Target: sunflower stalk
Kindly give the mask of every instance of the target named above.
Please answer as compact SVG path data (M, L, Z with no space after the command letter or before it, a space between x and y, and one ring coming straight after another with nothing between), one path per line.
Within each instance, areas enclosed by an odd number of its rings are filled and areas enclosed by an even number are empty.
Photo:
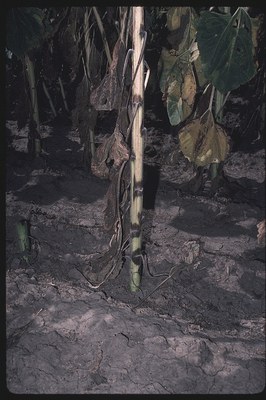
M144 14L143 7L133 7L133 34L132 38L133 46L132 73L133 80L132 87L132 108L137 110L133 121L132 130L132 139L131 168L131 192L130 197L131 201L130 216L131 223L130 240L130 250L131 254L130 271L130 291L135 292L140 290L142 258L142 220L143 198L143 151L144 147L143 132L144 98L144 71L143 46L144 36L142 31L144 24Z

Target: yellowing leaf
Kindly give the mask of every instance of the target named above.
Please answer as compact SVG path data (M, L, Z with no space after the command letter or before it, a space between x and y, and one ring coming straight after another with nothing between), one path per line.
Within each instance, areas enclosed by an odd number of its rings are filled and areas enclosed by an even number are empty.
M181 94L183 101L187 103L188 106L192 106L194 103L195 96L196 92L196 83L192 68L189 68L186 72L184 78L184 80L181 86Z
M173 79L169 84L167 91L167 109L168 115L171 125L177 125L184 120L191 114L194 102L196 91L196 83L192 69L190 64L180 63L176 65L175 72L171 78Z
M215 123L211 112L207 111L202 117L194 120L182 128L179 134L180 148L186 158L193 162L198 166L205 166L211 163L219 163L225 159L229 151L229 141L225 131Z

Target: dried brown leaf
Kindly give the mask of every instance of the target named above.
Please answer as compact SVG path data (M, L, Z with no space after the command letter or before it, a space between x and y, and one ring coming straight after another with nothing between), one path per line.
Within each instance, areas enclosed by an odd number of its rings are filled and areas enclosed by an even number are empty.
M264 220L257 224L258 232L257 237L258 243L259 245L263 245L264 247L265 243L265 218Z

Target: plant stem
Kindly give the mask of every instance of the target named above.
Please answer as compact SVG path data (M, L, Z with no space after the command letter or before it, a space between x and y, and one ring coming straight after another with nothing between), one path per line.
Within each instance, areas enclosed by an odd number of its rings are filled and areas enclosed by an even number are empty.
M52 111L54 115L54 117L57 117L57 114L52 100L48 90L44 81L42 81L42 85L43 85L44 92L48 100Z
M109 65L111 65L112 61L112 59L107 41L103 25L99 14L96 7L92 7L94 14L95 17L101 34L105 50Z
M222 122L223 115L223 111L224 97L225 97L223 93L222 93L216 89L215 94L215 117L217 122L220 123Z
M89 13L88 8L87 6L86 9L84 17L84 30L85 34L84 36L85 48L86 60L86 64L84 64L85 75L87 79L87 83L88 91L90 90L90 86L91 76L90 68L91 46L91 40L89 34L89 18L91 11L91 9ZM95 154L95 136L94 131L92 128L88 127L89 138L90 152L91 158L93 158Z
M210 98L208 110L211 111L212 111L213 98L214 98L215 91L215 87L213 85L211 94Z
M210 176L211 180L213 180L218 176L218 172L220 163L211 163L210 166Z
M95 154L95 143L94 130L90 128L89 129L89 133L90 149L91 157L93 158Z
M64 90L62 81L60 77L58 79L60 87L63 100L65 108L66 111L69 112L69 110L66 99L65 92Z
M28 253L30 252L30 248L29 229L29 225L27 220L21 220L21 221L17 223L17 230L19 245L20 250L23 254L23 258L27 261L28 261Z
M132 77L135 77L132 88L132 108L138 107L136 113L132 127L132 143L131 166L131 205L130 214L131 224L130 245L131 257L130 270L131 276L130 285L130 289L133 293L140 289L142 257L141 258L142 243L142 234L141 230L142 224L143 194L143 152L144 144L142 130L143 132L144 98L144 58L140 59L142 55L143 41L144 39L142 30L144 25L144 14L143 7L133 7L133 35L132 40L133 44Z
M223 115L223 108L226 101L228 97L230 92L229 91L226 95L222 93L216 89L215 92L215 109L214 114L215 112L215 118L218 123L222 123ZM212 163L210 166L210 170L211 180L213 180L218 176L220 163Z
M32 118L36 125L37 135L38 136L39 136L34 138L35 146L35 155L37 158L40 154L41 150L40 144L40 128L39 113L37 95L36 84L35 80L34 65L27 53L24 57L26 68L29 86L30 90L31 102L31 108Z
M91 42L89 34L89 14L88 7L86 7L86 10L84 16L84 43L85 47L86 59L85 71L86 75L89 80L91 79L90 72L90 56Z

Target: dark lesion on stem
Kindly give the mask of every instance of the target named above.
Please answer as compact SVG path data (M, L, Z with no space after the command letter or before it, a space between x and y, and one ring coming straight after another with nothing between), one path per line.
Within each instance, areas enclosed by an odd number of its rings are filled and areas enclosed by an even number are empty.
M137 266L142 267L142 264L143 256L140 249L136 249L132 254L131 259L135 265L139 265Z
M143 103L143 97L141 95L137 94L133 96L132 103L134 105L142 105Z
M139 223L134 223L132 224L131 225L131 231L130 229L131 238L137 238L141 236L141 224Z
M133 196L133 200L137 197L143 196L143 182L142 180L140 181L135 183L134 185Z

